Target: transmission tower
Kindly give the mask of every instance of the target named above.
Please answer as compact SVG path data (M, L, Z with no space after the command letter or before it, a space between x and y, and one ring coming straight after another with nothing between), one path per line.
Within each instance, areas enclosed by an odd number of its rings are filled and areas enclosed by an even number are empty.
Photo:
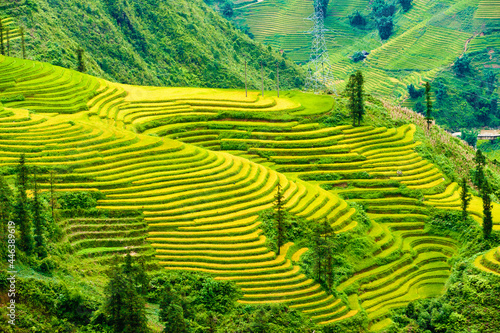
M328 87L336 93L334 85L334 78L331 72L329 57L324 33L328 31L324 26L324 14L322 5L319 0L314 0L314 13L306 19L313 22L313 27L309 32L312 36L312 43L310 57L308 65L308 73L305 86L305 90L311 90L317 92L324 87Z

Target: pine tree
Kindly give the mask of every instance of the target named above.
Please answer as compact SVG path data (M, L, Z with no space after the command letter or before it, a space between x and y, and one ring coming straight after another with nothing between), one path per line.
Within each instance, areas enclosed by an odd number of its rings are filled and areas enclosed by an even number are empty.
M316 223L313 231L312 250L315 263L317 282L324 281L330 289L333 285L333 273L334 261L333 257L334 253L334 245L333 241L335 234L333 229L326 218L322 223Z
M109 324L116 332L131 333L140 333L149 332L147 325L147 320L145 312L145 301L138 293L131 280L122 272L118 270L112 276L106 290L109 296L105 304L104 311L109 317Z
M357 75L354 74L350 75L349 80L346 87L346 91L347 97L349 98L348 107L349 111L350 109L351 116L353 120L353 126L355 126L356 125L357 113L356 114L357 109L357 105L356 101L357 97L356 88L357 87L356 82L356 76Z
M44 219L42 215L42 205L40 201L37 181L37 171L35 166L34 171L33 177L34 183L34 189L33 212L33 219L34 231L35 251L41 259L47 256L45 245L44 237L45 229L45 223Z
M361 71L358 71L354 74L350 75L348 83L346 87L346 94L349 99L348 106L349 111L350 109L351 116L353 120L353 126L356 126L356 120L359 126L365 113L364 104L363 93L363 89L364 79Z
M3 226L8 221L11 215L12 211L12 202L13 194L10 188L6 182L3 176L0 176L0 222Z
M33 254L34 242L31 227L31 223L28 210L27 188L28 184L28 169L25 163L25 157L23 153L20 158L17 170L17 189L18 187L17 201L15 207L15 219L19 227L20 237L19 244L19 248L24 251L29 255Z
M86 68L83 56L84 55L84 51L82 48L78 48L77 50L78 66L77 70L80 72L84 73L86 70Z
M12 200L13 196L12 192L10 188L3 177L4 176L0 176L0 243L0 258L4 258L4 254L6 254L7 249L7 245L8 229L7 225L10 219L12 212Z
M489 238L491 234L493 225L492 214L491 207L492 209L490 194L491 194L491 190L487 181L485 181L483 185L482 197L483 205L483 235L485 239Z
M21 39L21 43L22 55L23 59L26 59L25 41L24 31L24 27L21 27L20 30Z
M333 242L333 238L335 235L334 231L327 219L325 218L322 225L323 241L324 250L322 251L324 256L325 264L325 281L328 287L328 288L332 288L333 284Z
M56 219L55 218L55 210L57 206L57 199L54 188L54 184L55 180L54 173L53 171L50 171L50 203L51 209L52 223L55 223Z
M426 116L425 118L427 122L428 130L430 129L430 126L432 123L433 118L431 117L432 109L432 102L430 98L430 93L431 87L429 82L426 82L425 87L426 102L427 106L426 111Z
M283 244L284 222L284 192L281 188L281 184L278 182L277 188L277 192L275 196L275 202L274 207L276 219L277 235L277 254L280 255L280 248Z
M480 192L481 193L483 189L485 181L484 168L486 164L486 159L484 155L482 153L480 149L477 149L476 154L474 160L476 164L476 168L474 178L474 182Z
M471 200L471 195L468 191L468 187L467 182L465 176L461 181L461 193L460 193L462 212L462 220L464 221L466 220L468 215L467 210Z
M364 104L363 93L363 89L364 79L361 71L357 71L355 75L356 83L356 115L358 122L358 126L360 126L361 121L365 113Z
M6 32L7 48L7 55L10 56L10 31L7 27Z
M3 38L4 34L4 29L2 20L0 17L0 51L2 55L5 55L4 40Z
M184 311L180 301L175 293L168 287L164 290L164 294L160 304L160 310L159 315L161 320L165 325L164 333L187 333L188 329L187 324L184 318Z

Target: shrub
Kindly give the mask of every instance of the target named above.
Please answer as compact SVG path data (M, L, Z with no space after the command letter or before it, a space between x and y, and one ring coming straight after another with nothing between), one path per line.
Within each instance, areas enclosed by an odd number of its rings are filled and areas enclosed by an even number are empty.
M461 77L465 76L471 72L471 60L466 53L462 57L458 57L455 62L453 66L453 70L457 76Z
M365 17L357 10L356 11L352 13L348 16L350 25L353 26L365 26L367 22Z
M406 12L410 9L411 9L413 0L398 0L398 1L402 7L403 11Z
M407 86L407 89L411 98L414 99L415 99L419 98L423 96L425 92L425 90L424 88L418 89L417 90L413 84L411 84Z
M357 51L359 52L355 52L352 56L353 57L351 57L354 62L358 62L364 60L365 58L365 54L364 56L363 52Z
M379 33L380 39L384 40L388 39L392 34L394 26L392 17L386 17L384 16L377 20L377 26Z
M375 0L372 5L373 15L377 18L387 17L386 18L393 16L396 10L395 4L387 4L384 0Z
M461 132L460 138L469 144L470 146L475 147L477 142L477 138L479 133L479 130L472 130L462 129Z
M104 198L104 195L100 192L66 192L58 197L58 203L62 209L86 209L95 208L97 205L97 200Z

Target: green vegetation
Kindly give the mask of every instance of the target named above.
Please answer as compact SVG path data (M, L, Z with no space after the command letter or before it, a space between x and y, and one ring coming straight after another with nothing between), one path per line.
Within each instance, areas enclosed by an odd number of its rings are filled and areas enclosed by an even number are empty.
M202 0L169 2L165 0L144 2L140 6L129 1L92 0L58 1L48 3L44 0L33 0L20 4L14 3L2 7L3 16L11 17L17 25L30 32L25 41L12 43L12 55L22 56L24 49L26 58L52 63L59 66L81 70L83 62L89 74L122 83L162 86L198 86L228 88L240 88L244 86L244 60L249 58L248 79L250 88L261 87L260 62L264 63L264 78L266 88L274 90L276 62L280 65L281 86L285 89L300 88L304 81L304 72L278 53L253 41L204 4Z
M162 330L173 327L190 332L203 331L246 330L278 332L288 329L322 332L381 330L391 325L392 310L403 308L413 301L442 295L461 244L456 234L468 228L477 233L484 214L480 198L473 196L467 211L472 219L462 220L459 187L454 181L471 172L472 149L434 126L427 130L424 117L398 107L390 106L359 90L355 95L363 104L363 125L352 126L348 97L319 96L295 91L269 92L264 96L254 91L195 88L157 88L121 85L43 63L0 56L0 69L5 83L0 94L4 100L0 118L0 170L8 187L20 194L19 161L24 153L27 169L36 172L25 193L30 216L36 219L38 206L42 207L36 235L45 234L46 257L20 253L21 280L35 290L29 304L20 310L34 313L19 325L40 330L121 331L129 329L131 322L141 323L141 330ZM53 320L61 310L45 301L50 293L66 294L66 288L75 291L69 299L85 311L79 320L71 309L65 312L65 321ZM474 255L494 248L500 224L499 204L492 202L492 235L476 242ZM496 167L485 160L482 169L493 189L497 189ZM276 187L280 194L280 219L275 213ZM479 264L492 266L496 262L488 256ZM129 254L121 267L122 256Z

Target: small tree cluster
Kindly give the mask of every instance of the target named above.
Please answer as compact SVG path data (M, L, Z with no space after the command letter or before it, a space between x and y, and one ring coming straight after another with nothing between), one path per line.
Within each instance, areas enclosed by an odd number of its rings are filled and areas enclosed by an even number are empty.
M425 88L420 89L416 89L416 87L412 84L411 84L407 86L407 89L409 94L412 99L416 99L421 97L423 96L425 92Z
M479 133L479 130L473 130L461 129L461 133L460 138L469 144L470 146L475 147L477 142L477 138Z
M395 5L391 3L387 3L383 0L375 0L372 5L372 13L376 21L377 28L379 33L379 37L383 40L387 39L392 35L394 27L393 18L394 13L395 15L396 9Z
M364 60L365 58L365 54L363 52L359 51L357 52L356 52L351 56L353 57L351 57L354 62L358 62Z
M357 9L355 12L351 13L348 17L350 25L356 27L362 27L366 25L367 24L367 20L366 19Z
M392 35L393 31L394 25L392 17L381 17L381 18L377 20L377 26L379 34L379 36L382 40L386 40Z
M312 250L315 262L315 270L318 282L323 281L329 288L333 288L333 269L334 265L335 243L334 244L335 234L333 229L326 218L323 222L316 225L313 231L313 245Z
M110 281L106 287L107 299L103 308L107 323L115 332L132 333L143 333L150 332L147 326L147 320L145 310L145 301L142 295L146 291L147 277L142 266L133 263L130 254L126 254L125 263L122 267L118 267L112 271Z
M453 66L453 70L457 76L462 77L463 77L470 73L472 68L471 67L471 60L466 53L461 57L457 58Z
M414 0L398 0L398 1L402 8L404 12L407 12L412 6L412 1Z
M349 81L346 87L346 94L349 99L348 107L350 111L353 121L353 126L356 126L356 120L359 126L363 117L365 113L364 104L363 93L363 89L364 79L361 71L357 71L357 72L349 77Z

